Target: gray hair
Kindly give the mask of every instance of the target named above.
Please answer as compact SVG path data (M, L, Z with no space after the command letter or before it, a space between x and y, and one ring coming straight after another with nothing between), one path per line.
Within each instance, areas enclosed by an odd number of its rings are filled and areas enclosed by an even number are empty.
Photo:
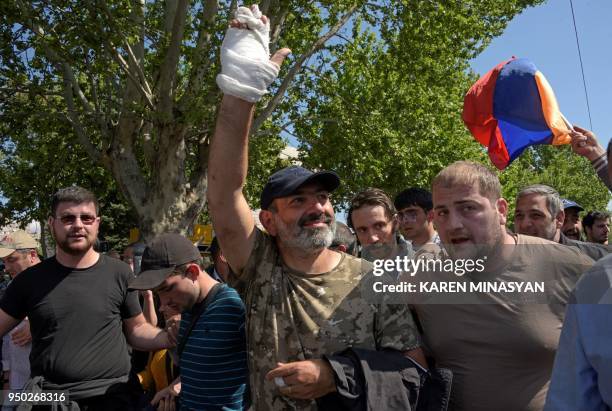
M559 212L563 209L562 202L559 193L553 188L549 186L541 184L534 184L526 187L519 191L517 195L517 203L520 198L525 196L534 194L544 196L546 200L547 208L553 218L555 218Z

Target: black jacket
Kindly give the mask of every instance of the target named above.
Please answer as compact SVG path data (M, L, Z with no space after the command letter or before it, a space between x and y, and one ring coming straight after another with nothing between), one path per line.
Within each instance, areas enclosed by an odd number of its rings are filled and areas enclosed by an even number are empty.
M407 411L446 411L449 402L452 377L450 370L439 369L429 372L398 351L376 351L353 348L349 348L331 356L324 356L333 369L337 392L323 397L317 400L319 410L342 411L340 410L363 411L369 410L384 411L398 410Z

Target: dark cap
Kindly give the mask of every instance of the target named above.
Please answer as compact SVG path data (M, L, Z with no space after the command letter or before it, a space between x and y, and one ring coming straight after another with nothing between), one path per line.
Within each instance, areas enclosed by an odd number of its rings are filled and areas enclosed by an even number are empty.
M300 166L291 166L280 170L271 175L268 180L261 193L260 204L261 209L267 210L274 199L288 196L294 193L297 189L305 184L313 182L318 182L329 192L333 191L340 185L340 178L335 172L329 171L320 171L315 173Z
M185 237L179 234L173 233L166 233L155 238L152 243L147 246L142 257L141 268L140 274L129 283L128 289L147 290L155 288L162 284L167 277L174 271L175 267L182 265L186 263L198 260L200 256L198 249Z
M563 209L576 208L583 212L584 208L577 203L571 200L565 199L561 199L562 203Z

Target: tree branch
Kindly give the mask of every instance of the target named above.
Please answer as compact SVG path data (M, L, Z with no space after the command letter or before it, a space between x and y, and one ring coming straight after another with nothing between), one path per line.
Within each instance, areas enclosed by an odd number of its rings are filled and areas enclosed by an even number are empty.
M66 119L70 122L74 129L80 142L90 157L96 162L105 166L109 165L108 158L92 144L78 116L74 100L74 93L76 93L84 109L87 113L92 114L94 110L82 91L74 75L71 65L56 52L48 43L45 38L45 29L39 24L34 21L23 8L24 6L22 1L18 0L17 3L26 17L27 21L24 25L30 28L36 35L40 37L44 45L44 52L47 57L63 75L63 91L64 97L67 107ZM95 117L98 121L103 122L96 111ZM50 28L49 32L54 32Z
M227 21L229 22L230 20L234 18L235 11L236 11L238 6L237 4L237 0L232 0L230 4L230 6L228 10L228 17Z
M271 0L261 0L259 3L259 7L262 14L269 16L270 9L271 5Z
M151 110L155 110L155 105L153 101L153 93L144 73L142 65L142 60L144 57L144 47L140 45L144 40L142 32L137 45L137 49L138 57L134 52L126 37L123 34L121 30L114 25L114 20L106 1L102 0L101 3L107 18L106 21L121 38L121 42L128 56L128 61L125 60L115 45L108 38L104 38L108 48L112 51L111 55L119 65L128 78L131 82L131 86L136 88L139 93L143 97L146 104ZM142 25L144 3L141 0L137 0L138 6L132 11L131 16L136 22L133 23Z
M146 164L151 168L155 159L154 139L152 135L153 129L153 124L149 121L145 121L141 129L142 140L143 152Z
M202 184L202 179L206 179L205 178L207 171L207 167L209 151L210 136L207 134L201 137L197 145L198 154L198 166L192 175L190 180L190 184L193 189L197 190L197 186Z
M275 18L271 25L272 34L270 40L270 49L274 50L278 48L278 42L280 38L280 34L284 25L286 19L289 14L289 8L284 8L280 13L279 18Z
M339 33L336 33L335 36L345 41L350 44L354 44L354 40L348 38Z
M177 67L180 56L180 48L184 34L185 24L189 2L188 0L178 0L178 2L175 14L170 41L161 69L158 95L160 104L157 110L168 115L172 115L172 100L175 86L174 81L176 77Z
M271 115L282 99L284 94L288 88L293 79L301 69L306 60L317 51L333 36L341 29L352 16L360 5L356 3L351 6L345 15L341 17L337 23L326 33L314 42L308 51L302 54L288 72L274 96L272 98L254 121L250 131L251 135L257 132L267 118Z
M64 73L64 99L67 105L67 111L66 118L71 124L76 132L79 141L89 155L94 161L103 165L110 169L109 159L99 150L92 144L78 116L74 102L73 87L71 79L72 75L70 67L67 63L57 63L62 65L57 69L61 69Z
M119 65L123 72L125 73L132 84L141 95L143 97L146 104L151 110L155 110L155 106L150 93L145 90L143 86L139 81L134 75L130 69L128 64L116 48L110 41L106 41L107 45L112 52L111 55Z
M218 4L217 0L205 0L196 46L193 59L191 72L185 94L181 98L178 104L179 111L184 112L186 108L191 107L193 101L200 91L204 82L205 77L208 73L212 60L209 56L212 45L211 39L212 35L211 26L213 25L215 17L218 11Z
M164 17L164 30L166 37L170 37L172 33L178 4L176 0L165 0Z
M44 50L45 55L53 62L56 64L56 67L60 68L64 75L65 79L69 80L71 87L76 93L84 108L88 113L92 113L93 110L89 102L82 91L74 76L72 68L67 61L60 56L48 43L45 38L45 29L29 17L25 25L31 29L35 34L39 36L41 40L45 45ZM23 3L18 0L18 6L23 7ZM52 29L47 30L51 32L55 35Z

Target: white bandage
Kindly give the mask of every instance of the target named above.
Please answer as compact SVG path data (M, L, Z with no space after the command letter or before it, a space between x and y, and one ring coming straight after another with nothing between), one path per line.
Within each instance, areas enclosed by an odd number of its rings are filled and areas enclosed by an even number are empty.
M287 386L287 385L284 380L283 377L275 377L274 380L277 387L282 388Z
M252 102L258 102L266 92L268 87L278 75L279 67L275 64L269 61L269 22L265 24L260 20L262 15L257 6L253 6L253 10L246 7L239 7L236 12L235 17L239 22L247 25L248 29L229 28L224 39L221 49L221 56L222 72L217 76L216 80L219 87L224 93Z

